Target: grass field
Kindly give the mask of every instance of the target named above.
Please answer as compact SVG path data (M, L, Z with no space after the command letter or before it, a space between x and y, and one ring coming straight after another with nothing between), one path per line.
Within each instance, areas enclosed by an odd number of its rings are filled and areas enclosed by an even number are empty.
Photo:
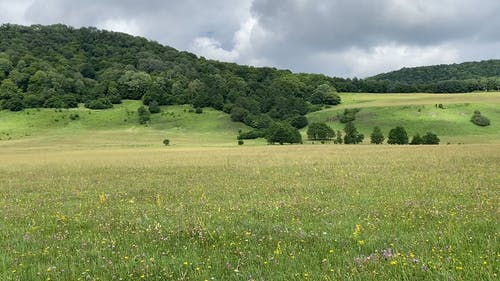
M0 280L497 280L500 261L500 199L500 145L457 145L422 147L308 145L304 146L274 146L223 148L135 148L45 151L41 150L0 150L0 250Z
M443 145L433 146L346 145L314 145L266 146L264 140L246 141L244 146L236 146L237 130L250 128L230 121L228 114L208 109L202 114L191 113L188 106L164 107L162 115L154 115L150 126L139 126L136 111L139 101L127 101L111 110L93 111L82 108L68 110L32 109L14 113L0 110L0 280L456 280L498 280L500 264L500 93L456 95L398 95L342 94L344 104L308 115L310 121L326 121L337 130L343 127L333 118L345 108L361 107L355 124L367 137L375 125L381 126L385 133L394 126L403 125L410 133L431 131L439 134ZM491 127L481 128L470 124L469 119L476 108L492 120ZM166 147L161 143L167 136L173 145ZM78 120L70 120L70 114L79 114ZM441 102L445 109L435 108Z

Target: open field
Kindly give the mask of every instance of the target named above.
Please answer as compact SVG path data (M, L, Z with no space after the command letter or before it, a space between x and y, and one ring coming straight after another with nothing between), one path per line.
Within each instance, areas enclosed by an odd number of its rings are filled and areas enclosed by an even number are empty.
M500 145L453 145L421 147L312 145L306 146L273 146L226 148L113 148L41 150L0 149L0 264L1 280L498 280L500 259L500 174Z

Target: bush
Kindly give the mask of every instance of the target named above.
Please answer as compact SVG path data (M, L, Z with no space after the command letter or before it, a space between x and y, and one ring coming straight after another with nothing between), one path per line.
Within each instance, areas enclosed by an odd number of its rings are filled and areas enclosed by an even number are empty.
M198 108L195 109L195 113L198 114L202 114L203 112L203 108L198 107Z
M487 117L483 116L479 110L476 110L470 121L474 124L478 126L488 126L490 125L490 121Z
M329 140L333 139L335 137L335 133L331 127L330 127L325 123L313 123L311 124L310 124L308 129L307 131L307 135L309 140L323 140L321 141Z
M436 145L440 143L440 140L437 135L429 132L427 132L422 138L422 144L431 145Z
M150 122L150 114L151 114L148 109L147 109L143 106L142 106L138 108L139 122L141 124L146 124L149 120Z
M238 145L243 145L244 143L245 142L241 139L239 140L238 141Z
M165 139L164 138L163 143L165 146L169 146L170 142L170 140L169 139Z
M78 113L73 113L69 115L70 120L78 120L80 117Z
M239 141L240 140L247 139L255 139L265 137L265 131L259 130L252 130L250 131L244 132L240 132L238 136Z
M113 104L106 98L98 98L98 99L86 102L85 105L86 108L97 110L104 109L108 109L113 107Z
M297 115L292 117L287 120L292 126L298 129L301 129L307 126L308 125L308 121L306 117L301 115Z
M408 136L406 130L402 127L399 126L395 128L390 130L388 138L388 143L391 144L397 144L401 145L408 144L409 142Z
M385 138L384 137L381 131L380 127L376 126L376 128L375 126L371 135L370 134L371 143L374 144L382 144Z
M341 123L346 123L354 121L356 118L356 114L361 110L357 108L353 108L351 109L345 109L343 115L338 115L338 118Z
M159 102L153 101L152 100L149 104L148 108L151 114L161 113L161 109L158 103Z
M347 144L356 144L361 143L364 139L364 135L358 132L353 123L351 122L349 122L345 125L344 130L345 134L344 139L344 143Z
M281 144L288 143L292 144L297 143L302 143L302 137L300 133L296 128L285 122L278 122L271 125L268 129L266 135L267 142L271 144L277 143Z
M414 137L413 135L412 141L411 139L410 145L419 145L423 144L423 140L421 136L417 133Z

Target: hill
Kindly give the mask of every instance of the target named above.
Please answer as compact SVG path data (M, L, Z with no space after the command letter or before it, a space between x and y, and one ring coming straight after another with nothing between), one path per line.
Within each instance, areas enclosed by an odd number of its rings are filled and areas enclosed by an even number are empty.
M6 24L0 27L0 108L18 111L24 108L75 108L81 103L92 109L106 109L126 99L141 100L145 104L173 105L190 104L195 108L210 107L231 114L231 119L259 128L268 126L270 122L302 116L321 105L338 103L333 85L334 79L322 75L294 74L289 71L272 68L258 68L208 60L190 53L179 51L144 38L92 28L77 29L63 25L40 26L34 25L30 27Z
M479 62L469 62L458 64L427 66L423 67L407 68L377 75L367 79L361 85L362 90L369 92L423 92L446 93L457 93L477 91L500 91L500 60L488 60Z

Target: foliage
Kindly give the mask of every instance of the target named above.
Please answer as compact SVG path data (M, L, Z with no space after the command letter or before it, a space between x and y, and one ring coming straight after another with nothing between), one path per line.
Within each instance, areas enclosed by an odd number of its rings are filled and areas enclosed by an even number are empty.
M89 108L90 109L108 109L113 107L113 105L108 98L98 98L98 99L89 101L86 104L85 102L85 107Z
M166 146L169 146L170 144L170 140L167 138L163 140L163 144Z
M397 144L402 145L407 144L409 143L409 139L406 131L403 127L399 126L397 126L397 127L390 130L388 137L388 144Z
M380 128L381 127L375 126L371 135L370 136L370 140L372 144L382 144L384 141L385 137L384 137L382 132Z
M344 144L356 144L361 143L364 139L364 135L358 132L353 122L347 122L344 128L345 135L344 136Z
M244 140L243 139L239 139L238 141L238 145L244 145Z
M24 107L45 107L64 108L77 107L78 103L84 103L95 109L110 106L105 100L118 105L123 99L142 100L144 105L149 106L151 114L159 112L154 102L160 106L190 104L195 108L211 108L231 113L232 119L258 129L267 128L274 121L288 121L298 128L306 127L304 115L310 111L310 101L315 93L320 96L320 103L333 105L340 102L334 85L338 79L316 74L294 74L289 71L265 67L259 68L208 60L186 52L182 52L146 39L115 32L100 30L91 27L77 29L60 24L47 26L35 25L29 27L7 24L0 26L0 82L6 81L16 87L15 94L0 93L0 106L7 109L18 110Z
M332 139L335 137L335 133L331 127L330 127L325 123L313 123L311 124L310 124L307 131L307 135L309 140L323 140L323 141Z
M147 124L150 120L150 116L151 114L147 108L143 106L140 106L137 111L139 116L139 123L142 124Z
M160 113L161 111L161 109L158 103L159 102L152 100L149 104L148 109L152 115L153 114Z
M483 126L488 126L490 125L490 121L487 117L483 116L479 110L475 110L475 111L471 119L470 120L472 123L478 126L485 127Z
M302 143L302 138L300 133L298 129L285 122L276 122L271 125L268 129L265 137L268 143L273 144L278 143L282 145L286 143L295 144Z
M336 133L336 137L334 141L335 144L343 144L343 136L341 131L339 129Z
M419 145L423 144L423 140L421 136L417 133L416 135L412 137L412 141L411 139L410 145Z
M439 138L436 134L429 132L427 132L422 138L422 144L431 145L436 145L440 143L440 139Z
M253 130L248 131L244 132L244 131L239 132L239 134L237 138L241 140L246 139L252 139L263 138L266 136L266 132L263 130L259 130L255 129Z
M344 109L344 111L342 115L338 115L338 118L341 123L346 123L350 122L355 121L356 117L356 114L362 109L356 108L346 108L348 109Z
M203 112L203 108L199 107L198 106L195 110L195 113L198 114L202 114Z

